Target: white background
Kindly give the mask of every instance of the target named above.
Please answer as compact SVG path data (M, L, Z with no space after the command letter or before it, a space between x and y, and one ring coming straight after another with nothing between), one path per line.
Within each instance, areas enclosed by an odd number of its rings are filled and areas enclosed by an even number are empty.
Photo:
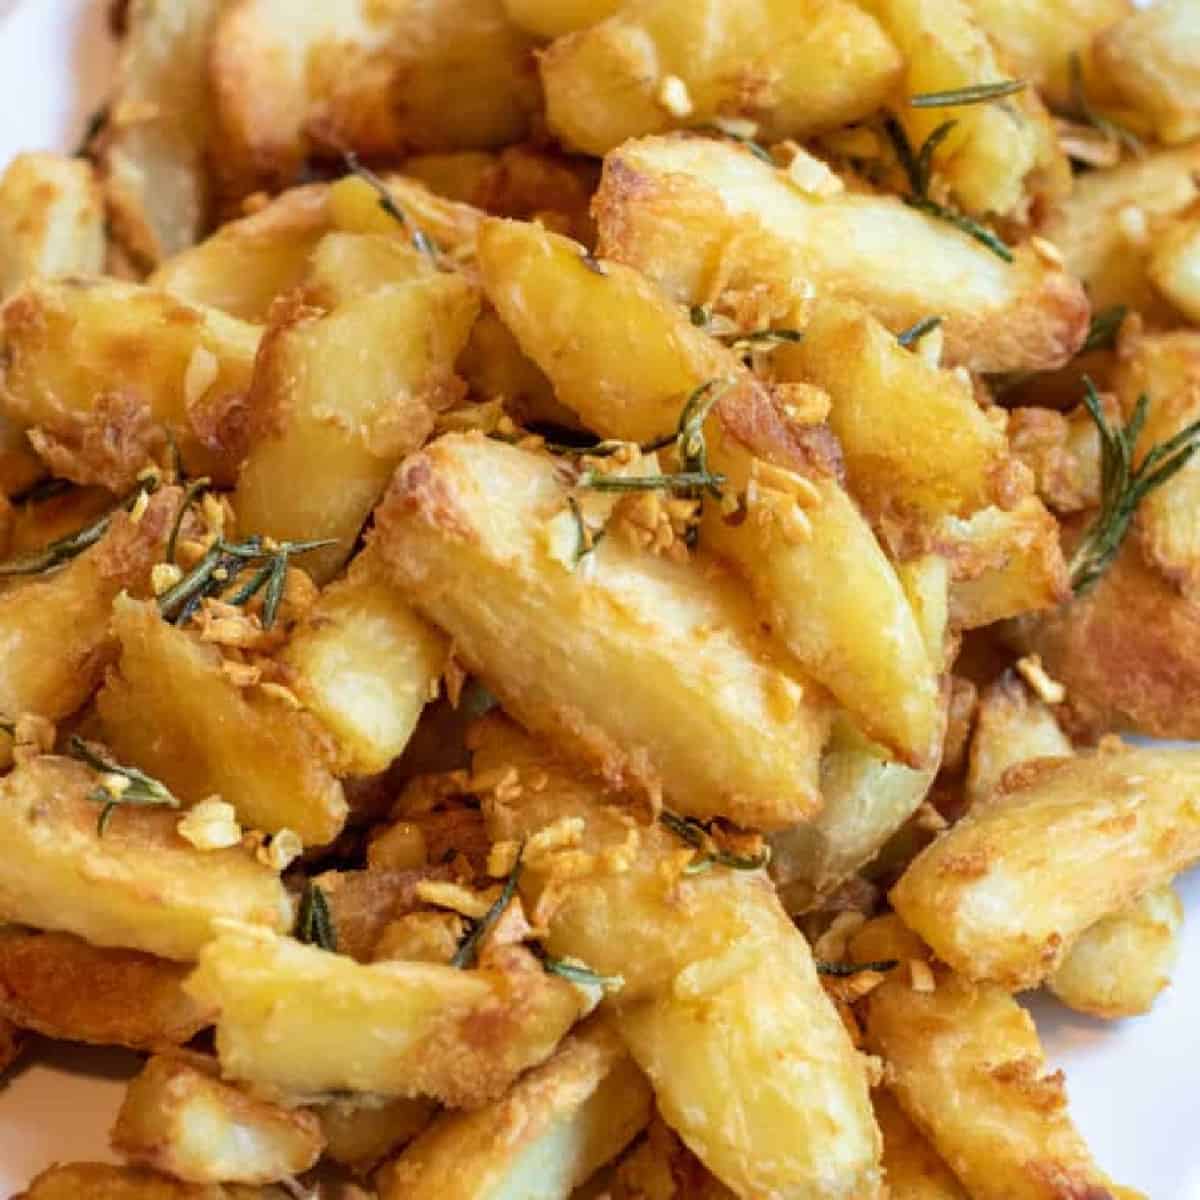
M1037 997L1031 1004L1053 1062L1067 1071L1073 1113L1099 1160L1119 1183L1139 1188L1154 1200L1200 1200L1200 875L1181 883L1190 921L1175 982L1148 1017L1111 1025L1070 1014L1048 998ZM89 114L103 98L112 67L103 0L0 0L0 168L22 148L68 148L75 144ZM0 1195L10 1196L34 1173L54 1161L107 1157L107 1132L121 1094L121 1082L135 1067L137 1059L119 1052L69 1047L41 1049L7 1080L0 1080Z

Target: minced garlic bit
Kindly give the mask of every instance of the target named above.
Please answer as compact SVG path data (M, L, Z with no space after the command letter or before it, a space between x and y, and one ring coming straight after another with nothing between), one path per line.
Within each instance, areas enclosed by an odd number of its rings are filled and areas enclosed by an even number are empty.
M164 594L178 583L183 578L183 572L180 566L174 563L159 562L153 568L151 574L151 584L153 592L156 596Z
M415 893L416 897L425 903L455 912L472 920L479 920L490 910L494 899L455 883L435 880L422 880L416 884Z
M52 751L57 737L57 730L55 724L46 718L33 713L28 713L20 715L15 723L13 737L14 741L13 758L16 765L22 765L31 760Z
M457 710L468 673L451 651L442 674L442 678L445 684L446 696L452 708Z
M807 194L825 198L831 197L841 194L845 189L844 183L826 164L797 147L787 171L788 178L797 188Z
M139 491L139 493L129 514L130 520L134 525L139 524L149 505L149 497L150 493L146 490Z
M715 116L712 121L713 127L726 134L735 138L753 140L757 137L759 129L758 125L755 121L747 119L722 116Z
M181 817L176 826L178 834L196 848L202 850L214 850L228 848L240 844L243 834L233 806L214 796L201 801Z
M910 959L908 963L910 978L910 985L913 991L923 993L933 993L936 989L936 985L932 970L927 962L921 959Z
M203 346L197 346L190 357L184 376L184 393L185 403L189 407L199 401L217 380L219 373L219 361L215 354Z
M813 949L814 956L821 961L830 962L843 962L846 957L849 941L865 924L866 916L860 912L842 912L835 917L830 925L814 944Z
M303 854L303 844L299 836L292 830L284 828L263 841L256 850L256 857L260 862L278 872L282 872Z
M778 525L786 540L794 544L810 541L813 533L811 522L804 510L820 506L821 494L812 482L800 475L756 459L745 494L746 508L752 519L762 527L773 521Z
M224 659L221 664L222 671L238 688L245 689L258 685L262 678L262 670L259 666L234 659Z
M788 420L799 426L809 426L823 423L829 416L832 405L831 397L825 390L813 384L801 382L788 382L773 384L772 391ZM922 346L927 339L922 339Z
M659 105L672 116L681 120L693 114L694 106L688 88L684 80L675 75L666 75L660 82L656 98Z
M1065 700L1066 690L1064 686L1050 677L1044 668L1039 655L1034 654L1023 657L1016 662L1016 669L1022 678L1036 695L1045 703L1051 705L1061 704Z
M1030 244L1034 251L1041 260L1049 265L1059 268L1064 267L1065 261L1062 253L1058 246L1051 241L1043 237L1034 235L1030 239Z
M472 776L467 783L467 789L476 794L492 793L499 802L506 803L519 799L522 793L522 786L517 768L511 765L497 768Z
M264 682L259 685L259 691L263 694L279 700L292 709L298 711L303 708L303 703L292 689L277 683Z
M205 492L201 499L201 509L204 522L209 532L219 538L225 535L226 523L229 510L223 498L218 498L210 492Z
M539 830L526 840L523 860L530 868L539 869L547 864L547 860L563 850L574 849L582 845L586 822L582 818L564 816ZM511 873L519 848L519 843L512 841L499 841L492 846L487 863L488 874L495 878L505 878Z
M1122 235L1131 245L1139 247L1146 245L1149 240L1149 227L1145 211L1137 205L1127 205L1120 210L1117 215L1117 225Z

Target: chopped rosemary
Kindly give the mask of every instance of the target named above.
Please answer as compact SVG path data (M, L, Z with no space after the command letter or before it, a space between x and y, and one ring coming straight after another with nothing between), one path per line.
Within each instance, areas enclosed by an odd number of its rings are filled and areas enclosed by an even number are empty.
M919 109L960 106L991 102L1023 91L1027 86L1026 80L1012 79L938 92L922 93L912 96L909 101L911 107Z
M1116 305L1093 314L1087 336L1079 352L1080 354L1102 349L1108 349L1113 347L1128 311L1126 305Z
M608 990L616 990L624 986L624 978L620 976L605 976L568 960L555 958L547 955L542 958L543 968L546 972L560 977L570 982L587 986L593 986Z
M572 494L568 499L568 504L577 528L577 545L573 563L578 566L586 557L594 551L605 535L604 529L593 532L587 525L578 501Z
M130 510L143 493L154 493L159 483L155 475L140 481L132 493L102 515L80 529L51 542L40 550L0 563L0 577L8 577L43 574L73 559L98 542L107 531L116 513L122 509Z
M75 490L77 485L66 479L51 477L36 482L26 489L10 497L10 502L14 507L26 504L38 504Z
M436 259L438 254L437 247L429 236L407 217L385 183L375 172L363 165L354 151L344 150L343 160L347 170L368 184L377 194L379 207L402 226L411 231L411 240L414 247L423 254L432 259Z
M707 124L696 127L697 131L714 134L732 140L743 146L753 154L756 158L773 167L777 167L776 162L768 151L760 144L746 135L737 133L717 125Z
M851 977L861 973L870 971L882 973L887 973L899 966L899 960L884 960L861 963L840 963L816 960L815 964L818 975L839 978Z
M890 114L884 119L884 128L909 183L911 194L901 197L906 205L950 224L983 245L1009 264L1014 261L1013 252L995 233L973 219L930 198L928 193L933 171L933 154L959 122L947 120L933 130L918 152L914 152L907 135L899 121Z
M338 939L329 904L322 887L309 880L301 897L294 934L297 940L336 954L338 947Z
M703 856L693 861L684 872L688 874L698 874L716 865L724 866L736 870L757 870L766 866L770 858L769 847L765 847L762 853L754 856L740 855L720 849L704 825L693 818L680 816L664 808L659 815L660 823L690 846L702 852Z
M917 345L924 337L942 324L944 319L940 316L926 316L895 336L900 346L906 349L910 349Z
M712 315L711 310L704 306L700 305L692 305L689 310L689 318L692 325L701 328L707 328L711 321Z
M161 806L179 808L179 800L160 782L137 769L112 763L93 752L84 740L76 735L71 737L69 744L70 754L101 775L100 784L88 794L88 799L103 806L97 824L98 835L103 836L112 814L120 804L141 807Z
M1085 377L1086 393L1084 403L1099 432L1101 445L1101 506L1096 518L1085 534L1070 563L1071 586L1076 596L1083 595L1093 587L1117 556L1140 502L1151 492L1164 485L1189 462L1200 446L1200 421L1194 422L1149 450L1135 469L1133 462L1136 445L1148 413L1149 397L1141 394L1128 422L1121 428L1111 427L1104 413L1099 396L1091 379Z
M207 477L201 477L189 483L186 488L174 520L165 551L165 561L171 564L175 563L176 552L178 539L187 511L195 500L211 486L211 480Z
M727 481L724 475L703 471L692 471L643 476L623 476L592 471L585 471L578 480L578 486L602 492L626 492L649 491L686 492L704 487L719 496L721 486Z
M449 964L460 969L468 969L474 966L477 959L480 946L484 938L500 919L515 896L522 870L525 844L522 840L515 860L498 898L483 916L476 921L459 946Z
M1136 135L1117 122L1095 111L1087 98L1081 58L1077 50L1069 55L1069 64L1071 95L1071 111L1065 115L1090 126L1112 142L1127 149L1136 157L1143 157L1146 152L1145 146Z

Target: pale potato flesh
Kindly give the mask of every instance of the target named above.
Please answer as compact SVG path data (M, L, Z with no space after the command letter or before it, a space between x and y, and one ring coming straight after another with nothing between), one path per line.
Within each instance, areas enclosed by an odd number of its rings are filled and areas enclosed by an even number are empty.
M596 24L612 15L622 7L623 0L502 0L510 22L537 38L552 39Z
M1200 218L1194 217L1173 223L1157 240L1148 267L1149 276L1160 293L1194 325L1200 325Z
M874 1111L883 1136L884 1152L883 1160L890 1197L894 1200L971 1200L946 1164L907 1116L888 1091L880 1089L873 1093Z

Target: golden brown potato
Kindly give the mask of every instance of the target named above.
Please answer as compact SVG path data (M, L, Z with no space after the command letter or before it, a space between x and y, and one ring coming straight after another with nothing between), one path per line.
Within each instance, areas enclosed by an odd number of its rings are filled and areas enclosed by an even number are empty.
M539 58L550 128L566 147L600 156L627 140L688 124L708 124L720 117L753 121L767 140L806 135L863 118L879 107L901 74L901 55L874 20L846 0L743 0L735 6L693 4L687 0L635 0L601 23L557 40Z
M288 702L256 687L244 688L222 668L222 653L193 631L179 629L160 617L156 604L119 597L113 606L113 629L122 646L119 662L96 699L104 737L120 761L137 766L162 781L184 802L198 802L216 794L234 807L242 825L272 833L289 828L308 846L322 846L338 836L348 812L340 784L332 774L337 755L329 733L312 714L294 710Z
M2 310L8 359L0 397L8 417L31 429L33 444L55 474L86 484L100 484L118 493L129 488L138 472L164 447L169 430L191 476L206 474L223 483L232 483L243 448L237 437L259 340L259 329L218 311L189 305L157 290L110 279L73 279L29 284L12 297Z
M1049 1072L1033 1021L1008 993L993 985L973 985L941 967L927 967L934 984L932 992L913 987L910 962L923 965L928 951L891 915L871 923L856 936L851 949L856 962L900 958L904 962L865 1001L867 1043L873 1052L882 1056L888 1068L888 1087L904 1112L960 1180L972 1200L1060 1200L1071 1195L1111 1200L1114 1194L1069 1118L1062 1074Z
M319 583L327 582L348 557L361 528L399 461L422 443L432 430L434 414L458 397L461 387L453 366L469 334L479 306L473 289L460 275L440 274L393 284L347 301L324 316L305 309L287 315L266 335L250 394L249 453L242 467L233 502L244 528L279 540L334 539L335 544L308 555L304 565Z
M287 190L250 216L228 222L206 240L170 257L149 277L148 284L190 303L216 309L249 322L265 323L274 298L297 287L304 278L311 252L329 228L327 209L329 186L315 184Z
M747 374L733 354L692 324L635 272L607 262L599 275L580 260L580 247L531 225L491 220L480 237L480 263L487 295L526 351L552 378L559 400L577 412L583 424L602 436L642 442L674 434L685 402L695 389L713 381L726 384L704 428L713 469L725 475L751 519L729 521L719 505L707 504L699 540L736 564L751 586L772 629L808 675L830 690L871 736L914 766L929 761L940 736L936 676L903 588L870 529L835 477L839 465L826 428L795 426L765 388Z
M1182 595L1145 562L1138 539L1131 537L1093 590L1043 616L1025 618L1006 627L1006 636L1021 652L1039 654L1048 673L1067 688L1066 705L1074 729L1097 736L1117 728L1165 738L1200 739L1200 602Z
M428 1125L437 1111L437 1104L427 1099L388 1098L359 1094L322 1103L312 1109L320 1121L326 1144L324 1156L339 1164L363 1171L372 1169L378 1162L410 1141Z
M97 274L103 269L105 240L103 200L91 166L86 160L45 153L26 153L15 156L0 178L0 300L4 299L30 278L78 274Z
M25 1036L22 1030L0 1016L0 1077L22 1054Z
M647 1133L619 1163L610 1190L611 1200L734 1200L735 1194L712 1175L656 1114L651 1120Z
M329 586L292 635L281 659L292 672L292 686L299 698L333 735L338 747L338 774L370 775L384 771L404 749L428 700L436 694L449 651L445 638L405 604L389 584L376 550L369 550L355 557L347 576Z
M599 23L622 7L624 0L503 0L505 9L511 22L533 36L549 40Z
M1146 268L1159 230L1200 198L1194 174L1200 169L1200 143L1173 150L1161 150L1127 162L1111 170L1087 172L1076 179L1073 193L1053 210L1039 232L1061 251L1068 271L1085 284L1096 312L1121 303L1160 323L1174 323L1174 314L1151 285Z
M629 811L612 805L598 784L577 775L559 757L502 718L490 715L475 731L474 775L515 770L520 792L515 802L494 795L486 805L490 830L497 839L529 838L521 884L535 922L546 921L545 949L621 981L613 1002L621 1035L653 1084L660 1113L713 1173L740 1195L856 1197L873 1194L879 1182L879 1141L870 1110L865 1069L817 978L807 943L783 911L764 872L715 865L705 873L682 873L694 852L663 825L641 825Z
M419 251L396 234L349 233L335 230L323 237L312 251L300 294L304 304L327 310L367 296L391 285L429 279L438 274L438 268L432 256Z
M970 745L968 772L965 785L965 797L968 807L979 805L992 794L1009 768L1034 759L1071 756L1074 752L1073 746L1060 727L1050 706L1033 694L1016 672L1009 670L985 689L981 695Z
M169 5L150 0L135 0L127 6L127 27L118 64L116 86L100 150L109 214L120 242L138 260L151 266L194 243L204 230L210 207L207 157L212 121L212 103L209 92L208 55L219 0L179 0Z
M1047 983L1056 996L1071 1008L1106 1020L1148 1013L1159 993L1167 986L1179 952L1179 937L1184 917L1183 904L1174 889L1167 886L1144 893L1135 903L1097 922L1080 936Z
M1150 120L1159 139L1168 144L1184 143L1200 133L1200 14L1192 0L1162 0L1146 10L1131 14L1097 36L1093 51L1098 69L1128 105Z
M342 1089L405 1097L432 1096L457 1107L478 1107L500 1098L522 1071L545 1060L583 1011L584 1000L573 986L546 973L529 952L518 946L486 947L476 970L419 962L357 963L349 958L248 926L226 930L201 953L199 965L185 986L196 999L220 1008L216 1041L224 1078L277 1087L300 1096Z
M667 796L682 811L705 818L721 814L749 827L781 827L814 812L817 758L825 731L824 706L805 694L806 685L784 662L772 661L748 597L711 559L676 563L610 535L597 544L585 571L577 570L570 553L555 556L553 534L564 519L569 536L576 532L553 459L475 435L448 435L406 460L376 515L376 541L402 595L453 638L456 656L525 724L565 743L614 784Z
M1127 748L1030 763L1024 771L1009 771L982 809L971 812L918 856L891 892L893 906L909 926L919 933L942 959L968 980L989 980L1013 990L1034 987L1055 971L1079 936L1101 918L1118 911L1151 889L1162 887L1200 855L1200 814L1195 791L1200 774L1200 752Z
M101 805L89 797L97 785L96 773L76 761L44 756L25 763L0 780L0 827L7 852L0 860L0 919L76 934L99 946L125 947L184 961L193 959L223 917L275 929L289 928L292 921L291 903L277 875L242 847L201 853L177 835L175 813L118 805L101 833L97 827Z
M1200 325L1200 216L1193 216L1173 223L1155 238L1154 249L1147 268L1151 280L1160 293L1193 325Z
M160 1050L189 1042L200 1030L212 1024L214 1013L201 1007L181 990L186 967L134 951L94 946L68 934L41 932L8 927L0 930L0 1014L22 1028L63 1040L105 1045L119 1045L141 1050Z
M273 191L293 183L307 156L334 157L347 148L368 156L398 156L407 149L442 150L485 148L522 140L540 100L529 40L507 22L500 0L446 0L434 5L413 5L410 0L338 0L298 11L284 0L238 0L223 6L217 25L211 60L220 142L217 167L227 199L235 199L260 187Z
M214 1062L210 1065L198 1056L176 1058L160 1055L152 1058L128 1086L111 1135L112 1148L132 1163L153 1168L186 1182L265 1184L289 1178L313 1167L323 1148L320 1123L314 1115L259 1099L219 1080Z
M712 139L677 137L636 141L609 155L594 205L600 230L599 253L641 269L673 299L686 304L713 304L726 292L750 291L771 322L784 324L813 295L859 301L895 333L933 314L943 317L946 362L988 372L1053 369L1066 363L1082 344L1088 328L1089 302L1077 281L1026 246L1017 247L1012 265L944 222L906 207L895 197L845 192L834 180L824 195L808 190L741 147Z
M392 868L373 864L366 870L327 871L314 877L313 882L324 894L337 935L338 952L362 962L371 962L376 946L390 922L410 912L425 907L417 895L417 887L423 880L446 877L436 870Z
M1057 108L1069 108L1073 102L1069 65L1070 54L1077 53L1086 60L1093 37L1131 12L1131 0L970 0L970 6L976 20L995 44L1015 77L1027 79Z
M832 736L821 759L820 791L824 806L813 819L771 836L770 872L787 912L795 914L815 907L856 871L867 864L922 803L938 770L936 765L917 771L890 760L884 751L864 738L843 715L835 719Z
M873 1093L874 1112L883 1136L883 1161L890 1200L971 1200L944 1161L908 1118L888 1091L881 1089Z
M948 118L958 122L940 144L932 160L939 179L967 212L1026 219L1033 195L1045 190L1049 181L1054 192L1070 191L1070 174L1046 112L1036 93L1027 89L998 103L924 109L901 103L896 115L914 147L919 147ZM902 89L903 98L973 87L1012 77L984 31L976 21L969 0L864 0L863 7L874 14L906 58L906 72Z
M592 1023L566 1039L550 1059L524 1076L502 1099L471 1113L445 1112L379 1174L380 1200L569 1200L572 1190L620 1152L648 1121L651 1105L651 1090L610 1026Z
M56 721L80 708L100 682L118 647L109 630L113 598L123 591L145 595L153 563L160 557L181 498L178 489L166 488L153 495L139 520L124 511L116 513L102 539L58 571L25 579L0 595L0 658L5 664L0 676L0 712L10 719L30 712Z
M136 1167L124 1167L95 1163L55 1165L39 1175L16 1200L285 1200L291 1194L279 1188L258 1188L235 1185L226 1187L188 1184Z

